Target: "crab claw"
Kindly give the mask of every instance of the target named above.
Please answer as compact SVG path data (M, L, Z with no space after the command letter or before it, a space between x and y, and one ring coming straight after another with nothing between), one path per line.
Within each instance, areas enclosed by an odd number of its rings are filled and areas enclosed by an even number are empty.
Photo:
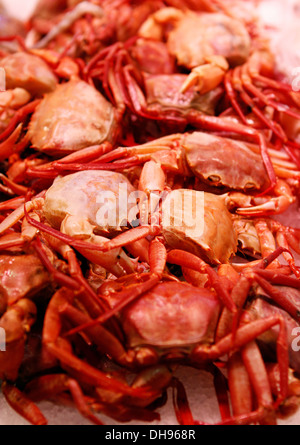
M189 89L194 86L197 91L201 94L204 94L216 88L222 81L226 72L229 68L229 64L223 56L211 56L206 59L206 63L197 67L193 68L191 72L186 79L182 85L179 92L184 93Z
M296 199L291 190L289 186L285 181L281 180L277 180L276 184L273 190L275 197L269 197L265 196L263 200L268 199L260 204L258 198L253 198L254 203L258 202L258 204L250 206L249 204L251 200L249 196L245 196L239 204L242 205L246 204L246 207L238 207L235 212L240 215L247 216L260 216L273 215L282 213L287 210L288 207L295 202ZM240 199L244 195L232 193L230 196L231 201L234 202L236 197Z

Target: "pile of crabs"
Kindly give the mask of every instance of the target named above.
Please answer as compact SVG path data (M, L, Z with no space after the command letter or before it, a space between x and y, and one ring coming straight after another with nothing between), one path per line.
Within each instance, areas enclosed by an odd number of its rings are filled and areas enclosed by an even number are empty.
M31 424L47 424L38 402L45 400L74 405L91 423L102 424L104 414L118 422L159 420L159 411L171 390L175 415L180 425L206 423L190 407L184 384L175 374L178 366L205 370L213 376L222 424L273 424L298 410L300 390L300 363L296 338L300 320L300 266L296 264L300 249L300 228L282 223L282 216L292 209L297 214L300 179L300 95L278 72L267 41L254 21L236 17L225 1L185 0L41 1L29 22L23 26L8 21L0 33L0 67L5 74L6 89L0 93L0 326L5 338L0 353L0 376L4 396L10 405Z

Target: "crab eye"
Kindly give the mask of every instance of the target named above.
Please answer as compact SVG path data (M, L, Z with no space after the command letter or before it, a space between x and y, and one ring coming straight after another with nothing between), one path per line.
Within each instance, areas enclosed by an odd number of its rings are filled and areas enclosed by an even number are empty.
M209 182L211 182L213 184L218 184L222 181L221 180L220 176L214 175L209 175L211 176L207 176L209 177L207 178Z
M251 191L257 188L255 184L251 182L247 182L249 183L246 183L244 188L245 188L246 191Z

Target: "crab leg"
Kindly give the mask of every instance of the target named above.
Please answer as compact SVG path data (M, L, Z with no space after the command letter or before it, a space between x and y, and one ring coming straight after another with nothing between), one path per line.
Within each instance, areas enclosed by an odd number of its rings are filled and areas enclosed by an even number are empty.
M130 273L134 271L134 266L131 259L121 250L117 247L110 245L110 240L100 236L95 235L91 235L88 241L84 241L78 240L66 234L36 220L29 215L25 204L24 207L13 212L15 217L10 216L0 225L0 232L6 230L14 224L14 217L15 218L21 218L23 214L24 214L31 225L60 240L67 244L71 245L89 259L91 262L99 264L108 269L114 274L118 276L123 274L126 272ZM31 201L29 207L30 210L35 204L35 202ZM67 231L67 224L65 224L65 228ZM43 203L42 199L38 204ZM123 246L122 241L120 247ZM142 235L139 239L144 237ZM71 221L72 217L69 218Z
M111 151L113 147L109 142L105 142L99 145L91 146L84 148L77 152L72 153L64 157L59 160L59 164L70 163L85 162L94 161L98 157L103 155L106 153ZM57 161L54 161L49 165L55 168Z
M179 92L184 93L193 86L196 86L196 90L201 94L204 94L214 89L223 81L225 74L229 67L227 60L222 56L210 56L212 57L207 57L205 61L206 63L197 67L193 68L191 72L186 79L182 85Z
M230 409L229 400L227 392L227 380L224 375L217 366L215 366L213 371L214 379L214 385L216 394L218 401L219 408L222 420L223 419L227 419L230 415Z
M264 216L282 213L292 204L294 203L296 199L287 183L281 180L277 180L274 186L273 190L275 197L268 200L264 203L256 205L249 207L241 207L236 209L236 213L247 216Z
M22 298L9 306L0 319L0 327L5 333L5 341L6 339L5 350L0 350L0 378L3 380L7 380L12 382L16 380L18 376L18 372L23 359L26 339L26 333L29 332L36 319L37 310L35 304L30 300L26 298Z
M173 390L172 392L173 400L173 404L176 416L178 421L180 425L194 425L195 421L188 403L186 392L183 384L177 378L173 377L171 384Z
M282 307L289 312L292 316L297 317L298 308L295 302L291 302L284 294L272 286L270 282L275 284L288 285L298 288L300 284L298 279L280 273L278 268L265 270L265 268L273 264L277 257L285 250L283 247L279 247L258 263L253 268L247 267L243 273L241 273L231 292L231 297L240 312L243 308L252 285L256 282L261 285L268 294ZM216 332L216 340L219 340L229 333L231 332L233 320L230 311L225 307L221 314Z
M214 344L210 346L196 346L192 354L193 358L196 362L200 361L215 360L223 355L232 351L233 350L242 348L275 325L279 325L280 329L277 344L277 357L280 370L280 393L278 400L283 400L286 396L288 380L288 353L286 331L286 326L284 320L279 316L273 316L267 318L245 323L238 327L234 334L230 333ZM256 378L254 374L252 378Z
M259 274L259 272L254 274L254 278L257 283L267 292L274 301L288 313L296 320L298 321L300 320L299 305L295 302L290 301L285 295L284 293L275 288Z
M17 209L18 208L23 205L24 205L25 199L25 197L23 196L17 196L19 197L12 198L6 201L0 203L0 211L13 210Z
M97 17L103 17L104 12L102 8L87 1L83 1L77 5L74 9L67 13L63 19L42 39L37 43L34 46L35 49L41 49L47 46L49 42L51 42L55 38L61 33L66 30L78 19L82 16L86 14L91 14Z
M296 266L295 260L292 254L289 249L289 244L287 238L285 234L285 229L281 227L279 227L279 228L276 232L276 240L279 246L283 246L286 250L286 252L283 252L283 256L289 265L292 271L298 279L299 277L300 279L300 271L299 266Z
M252 390L250 382L249 375L245 366L242 359L240 351L230 354L227 365L228 373L228 382L233 415L234 416L245 415L252 412L253 407L253 401Z
M33 379L30 383L26 385L25 392L31 399L37 402L47 398L52 398L57 395L66 391L70 392L72 397L79 412L85 417L93 423L99 425L104 425L91 411L85 399L84 393L75 379L71 378L64 374L55 374L53 375L46 375Z
M47 349L65 366L72 369L81 376L82 381L86 383L104 388L124 396L132 396L139 399L143 399L150 396L152 392L151 388L143 387L145 388L132 388L119 381L108 376L97 368L95 368L84 361L78 358L70 352L63 349L57 344L52 343L47 345Z
M10 179L5 176L4 174L0 173L0 178L2 181L6 186L0 184L0 189L1 191L10 195L26 195L29 190L28 187L16 183Z
M19 123L24 120L27 116L33 112L41 101L41 99L38 99L33 101L19 109L11 120L9 124L6 128L0 135L0 141L2 141L12 134L11 133L16 130L16 128Z
M0 160L2 161L4 160L14 153L15 153L15 145L21 133L22 129L22 124L19 124L15 129L9 136L9 137L0 144Z
M47 308L44 322L42 342L47 352L56 358L63 366L73 370L79 376L83 382L113 391L118 393L143 399L144 397L151 396L151 389L147 387L139 388L132 388L111 377L109 377L104 373L78 358L73 354L68 342L59 336L62 330L62 321L59 311L66 303L71 303L74 297L74 293L67 288L62 288L54 294Z
M45 425L48 423L47 420L36 405L17 388L13 385L7 382L3 382L2 387L2 391L9 405L24 418L34 425Z
M266 369L259 350L255 342L253 340L243 348L240 353L235 353L229 360L229 385L231 396L233 411L233 416L227 418L221 421L220 424L230 425L235 424L240 424L240 425L259 422L261 424L276 424L275 409L271 391L271 388ZM251 386L253 386L259 407L254 411L252 411L253 406L252 401L252 390Z
M231 297L237 308L239 316L249 294L249 292L252 284L250 280L242 274L241 274L231 292ZM230 312L228 308L224 307L220 317L216 332L216 342L232 331L234 320L232 312Z
M51 263L47 255L44 251L41 243L39 239L40 238L38 238L31 242L36 251L39 257L46 268L49 272L50 276L52 276L60 285L68 287L71 289L78 290L80 286L79 282L76 280L64 274L56 269Z
M110 406L86 396L83 394L82 390L76 380L69 377L65 374L54 374L52 375L45 375L35 378L28 383L25 388L26 395L36 402L55 397L59 399L60 395L64 395L66 391L70 392L78 410L81 414L93 423L98 424L103 424L92 412L92 410L104 413L115 419L123 421L127 421L127 412L130 416L133 410L133 418L150 421L159 419L159 417L156 413L152 413L139 407L138 410L134 408L120 406L114 403ZM100 394L100 400L102 395L101 389L95 388L95 392ZM74 387L77 386L78 390L74 392ZM129 421L131 417L128 417Z
M269 228L267 222L264 220L257 220L253 222L260 242L261 250L261 254L263 258L267 257L269 254L275 250L276 246L275 240L273 234ZM274 260L274 261L270 267L279 267L279 262L278 260Z
M100 352L104 354L109 354L112 358L117 360L118 363L126 365L130 364L130 356L127 355L125 350L122 345L114 335L113 335L106 329L101 325L101 324L97 324L84 329L85 333L92 342L98 347ZM68 319L73 325L78 326L82 326L89 325L89 323L92 319L74 307L70 303L66 303L59 308L59 313Z
M298 119L300 118L300 114L291 109L286 105L280 103L268 98L265 94L260 91L253 83L251 77L258 74L257 69L253 71L253 64L251 59L248 64L244 65L241 71L241 81L243 86L256 97L258 97L266 106L270 106L277 110L285 113L289 115ZM289 85L287 85L286 92L292 91ZM283 84L276 85L280 87L277 89L281 89L283 86ZM266 78L262 78L263 82ZM272 87L276 86L273 83Z
M90 328L98 324L104 323L130 303L135 300L155 286L158 283L162 276L165 268L167 255L166 249L160 241L155 239L150 243L149 252L149 258L150 270L151 272L147 280L139 284L135 283L132 285L127 286L127 288L118 292L119 302L111 309L106 311L95 319L89 320L72 329L68 332L68 336L85 329Z
M258 347L255 341L252 341L243 347L241 351L242 357L246 367L252 385L258 402L259 408L266 412L266 416L263 417L263 422L266 422L268 424L276 424L276 419L274 411L269 413L268 412L273 405L273 401L270 384L264 362ZM287 392L287 388L285 388L285 393ZM281 379L281 386L283 384ZM287 382L284 383L286 387ZM283 393L280 395L283 396Z
M114 315L129 304L134 301L139 297L151 289L159 282L159 278L156 276L151 276L145 282L129 286L124 290L118 293L120 300L112 309L108 310L103 314L99 316L95 319L93 319L84 324L72 329L68 332L68 336L98 324L103 323L110 319Z
M167 262L190 268L190 269L198 271L207 274L212 285L215 289L219 297L232 314L236 314L237 310L236 306L226 289L222 286L216 272L208 265L202 260L198 257L188 252L183 251L175 249L168 252L167 258Z
M268 270L258 269L257 271L256 269L256 274L262 277L269 282L275 284L280 284L278 285L293 287L293 288L300 289L300 280L297 278L292 277L288 275L285 275L277 270L276 270L275 274L273 270Z

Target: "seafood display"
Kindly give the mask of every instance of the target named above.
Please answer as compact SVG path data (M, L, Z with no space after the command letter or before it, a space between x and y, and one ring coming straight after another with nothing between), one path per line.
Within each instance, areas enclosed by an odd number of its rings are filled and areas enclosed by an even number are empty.
M253 11L253 0L244 7L234 0L159 0L150 2L137 0L40 0L27 23L5 19L5 29L0 32L0 72L5 74L5 86L0 93L0 374L2 394L9 406L33 426L49 423L40 403L47 401L73 409L89 424L140 422L147 424L163 422L160 412L168 402L179 425L201 425L212 423L193 408L180 369L210 375L217 405L217 425L276 424L298 412L300 401L300 361L298 356L300 324L300 236L299 213L300 171L300 90L279 65L266 29ZM201 389L201 377L194 377L194 384Z

